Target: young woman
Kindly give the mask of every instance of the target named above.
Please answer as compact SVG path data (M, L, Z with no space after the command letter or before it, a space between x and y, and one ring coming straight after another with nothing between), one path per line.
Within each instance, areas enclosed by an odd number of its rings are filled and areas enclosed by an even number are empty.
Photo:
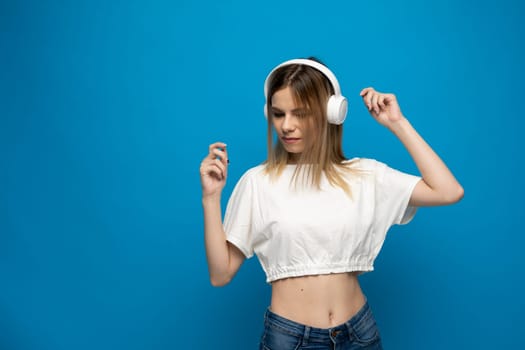
M265 315L265 327L259 349L282 350L299 349L382 349L381 341L373 315L359 284L358 274L371 270L390 226L410 222L417 207L452 204L462 199L463 189L444 163L412 126L402 113L394 94L381 93L370 87L362 90L360 94L369 112L379 123L394 133L408 151L422 176L405 174L375 160L359 158L346 159L342 150L342 123L346 115L346 100L341 94L338 82L330 70L315 59L298 59L282 63L271 71L265 82L266 110L268 126L268 158L264 163L249 170L242 176L230 197L223 222L220 203L221 193L227 179L228 155L225 143L217 142L209 145L209 153L200 166L204 215L205 243L211 283L215 286L225 285L232 279L245 259L256 253L272 288L270 306Z

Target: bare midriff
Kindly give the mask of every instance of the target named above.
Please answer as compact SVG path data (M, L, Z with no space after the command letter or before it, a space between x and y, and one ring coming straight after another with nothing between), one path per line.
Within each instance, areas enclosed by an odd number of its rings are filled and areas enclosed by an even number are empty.
M283 317L296 322L313 327L322 328L330 328L341 324L347 321L360 310L366 301L355 273L332 274L296 277L279 280L272 283L272 294L270 310Z

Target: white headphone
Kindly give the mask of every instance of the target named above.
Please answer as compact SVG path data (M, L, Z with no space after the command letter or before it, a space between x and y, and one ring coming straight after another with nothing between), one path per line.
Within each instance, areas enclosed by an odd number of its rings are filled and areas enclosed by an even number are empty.
M325 75L330 82L334 90L334 94L329 97L327 104L327 119L329 123L339 125L343 123L346 117L348 108L347 99L341 94L341 90L338 82L334 74L324 65L315 61L308 59L291 59L293 60L285 61L277 66L270 72L265 80L264 89L265 100L267 101L269 79L275 70L283 66L295 64L307 65L316 69ZM264 113L267 118L267 102L264 107Z

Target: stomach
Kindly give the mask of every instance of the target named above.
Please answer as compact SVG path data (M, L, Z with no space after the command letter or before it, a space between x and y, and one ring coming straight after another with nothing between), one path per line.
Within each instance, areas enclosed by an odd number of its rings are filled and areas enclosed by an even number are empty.
M318 328L330 328L346 322L364 306L366 299L360 287L356 273L338 273L333 274L306 276L287 278L272 282L272 293L270 310L283 317L301 324Z

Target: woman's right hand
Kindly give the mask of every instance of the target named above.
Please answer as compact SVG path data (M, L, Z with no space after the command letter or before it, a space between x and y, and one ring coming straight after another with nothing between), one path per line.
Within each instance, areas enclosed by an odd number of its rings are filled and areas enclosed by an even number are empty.
M200 168L200 172L202 191L203 198L206 197L220 196L221 192L225 185L227 177L228 163L229 163L226 148L226 144L222 142L215 142L209 146L209 154L202 160Z

